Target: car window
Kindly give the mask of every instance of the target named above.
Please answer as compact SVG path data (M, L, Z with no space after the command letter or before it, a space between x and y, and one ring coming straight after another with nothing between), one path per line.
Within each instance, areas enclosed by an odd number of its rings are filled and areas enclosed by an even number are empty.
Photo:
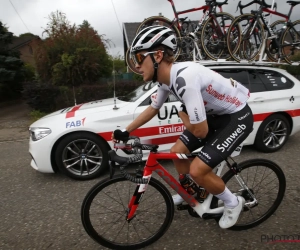
M248 75L247 69L212 69L222 75L223 77L227 78L231 78L239 82L245 86L245 87L249 88L249 84Z
M267 90L267 89L264 83L260 77L258 77L257 72L256 70L252 69L248 69L248 75L250 84L249 87L250 93L261 92L263 92Z
M291 80L284 75L278 72L269 70L257 69L256 72L257 76L259 77L266 87L267 90L270 91L286 89L288 89L292 88L294 84L293 83Z
M267 89L263 82L261 78L257 76L257 72L253 69L246 68L244 69L236 69L232 68L234 69L214 69L215 71L219 73L226 78L232 78L237 81L244 85L244 86L248 88L251 93L260 92L266 91Z
M151 82L149 82L140 86L136 89L125 96L121 96L117 98L121 100L123 101L132 102L133 102L140 98L143 95L157 84L155 81L155 83Z

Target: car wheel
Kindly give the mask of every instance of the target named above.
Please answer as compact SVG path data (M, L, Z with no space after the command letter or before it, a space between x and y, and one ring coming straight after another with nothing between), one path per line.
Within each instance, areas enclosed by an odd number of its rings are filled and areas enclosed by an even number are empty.
M108 152L107 148L105 144L99 136L93 134L81 132L77 133L71 134L63 139L59 144L57 148L55 153L55 157L56 163L62 173L74 179L81 180L87 180L92 179L97 177L107 169L108 165Z
M254 144L257 149L264 152L274 152L282 148L288 139L290 132L290 125L286 117L280 114L275 114L266 118L262 123L259 128L255 139L255 143Z

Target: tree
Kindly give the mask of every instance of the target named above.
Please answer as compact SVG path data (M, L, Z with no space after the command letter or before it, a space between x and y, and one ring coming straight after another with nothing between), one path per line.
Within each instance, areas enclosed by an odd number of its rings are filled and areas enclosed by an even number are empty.
M35 35L31 33L27 32L27 33L20 34L19 37L19 38L24 37L35 37Z
M22 83L24 76L23 62L20 59L19 52L9 50L9 44L12 43L13 33L9 32L5 26L0 21L0 99L3 100L15 99L21 96Z
M112 56L110 56L110 60L112 60L114 65L114 69L117 75L118 74L126 73L127 69L125 62L124 57L123 57L120 55L114 57Z
M49 15L49 20L47 27L44 31L47 35L46 39L42 41L38 41L38 47L35 56L38 74L43 81L49 81L57 85L65 85L69 86L74 85L86 84L95 82L100 77L106 77L111 75L112 69L112 63L107 53L107 48L108 40L105 40L103 36L99 35L85 19L82 24L78 26L69 22L64 14L58 11Z

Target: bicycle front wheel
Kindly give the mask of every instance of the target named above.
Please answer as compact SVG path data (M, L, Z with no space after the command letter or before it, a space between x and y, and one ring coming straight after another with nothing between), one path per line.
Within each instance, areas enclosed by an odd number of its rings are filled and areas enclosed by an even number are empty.
M299 62L300 58L300 20L296 20L298 21L293 22L292 26L287 28L284 33L281 42L282 49L282 53L286 62L288 63Z
M228 50L231 56L235 61L239 62L242 60L252 61L253 60L258 59L257 57L261 51L265 35L264 32L263 26L256 16L252 14L245 14L238 17L234 20L229 28L227 38L227 42Z
M223 12L219 12L221 13L216 13L214 17L212 16L206 21L202 28L201 41L203 49L207 56L213 60L224 59L228 59L231 57L228 51L226 38L228 29L234 19L233 15Z
M276 210L282 201L285 193L286 183L285 175L279 166L274 162L264 159L252 159L238 164L238 171L246 185L257 201L255 205L250 193L245 188L240 185L232 171L228 171L222 178L229 190L236 195L243 196L246 203L237 223L229 229L234 230L245 230L257 226L269 218ZM212 199L212 207L223 206L222 202L215 197Z
M91 238L102 245L112 249L138 249L146 246L158 240L166 231L169 227L173 219L174 213L174 204L170 193L162 183L152 177L149 183L146 191L139 204L135 215L131 220L127 221L128 205L130 200L136 188L137 184L131 182L119 175L111 179L105 179L94 186L87 194L83 202L81 210L81 217L84 228Z
M286 20L277 20L270 25L270 27L273 31L276 36L275 38L270 39L266 39L266 47L265 51L269 60L271 61L278 62L281 56L279 52L280 52L279 44L282 32L285 30L284 26L286 26Z

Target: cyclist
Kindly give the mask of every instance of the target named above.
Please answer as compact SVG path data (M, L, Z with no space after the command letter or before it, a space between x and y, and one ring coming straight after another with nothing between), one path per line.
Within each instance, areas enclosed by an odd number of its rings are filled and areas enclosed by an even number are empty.
M170 152L187 154L203 146L197 157L191 162L187 160L175 160L174 164L179 174L189 174L196 183L224 202L224 212L219 222L220 228L228 228L234 225L237 221L245 202L243 197L234 195L225 185L221 178L215 175L212 170L238 147L250 133L253 127L253 119L252 112L247 103L249 96L249 90L233 79L228 79L196 62L184 62L174 63L173 52L177 47L176 39L171 29L163 26L152 26L144 29L137 34L133 41L131 49L131 55L136 65L137 70L142 74L144 81L159 82L157 95L147 109L140 114L136 119L123 130L115 130L112 136L112 140L121 140L128 137L130 133L152 119L159 111L170 92L174 94L182 104L181 109L178 114L186 128L186 129L172 147ZM175 205L182 203L183 199L178 194L173 197Z

